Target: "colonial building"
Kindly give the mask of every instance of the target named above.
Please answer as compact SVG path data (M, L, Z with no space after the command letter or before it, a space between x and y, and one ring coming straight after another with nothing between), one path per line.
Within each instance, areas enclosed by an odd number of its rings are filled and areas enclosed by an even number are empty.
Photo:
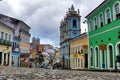
M19 25L20 23L20 39L21 37L20 46L20 65L23 66L25 65L23 64L27 65L25 64L29 64L29 58L30 52L29 54L30 48L30 43L29 45L31 33L30 35L29 31L31 29L27 24L22 21L20 21Z
M14 66L17 65L15 66L19 66L16 64L20 64L21 61L21 64L29 61L29 53L30 47L29 43L30 39L30 32L29 34L30 27L22 21L8 16L1 14L0 15L0 21L7 25L8 25L12 28L14 28L14 32L13 43L13 55L12 55Z
M67 11L66 15L62 21L61 20L60 27L60 54L62 59L61 64L63 68L70 68L70 40L74 38L79 35L80 35L81 31L80 25L80 21L79 8L77 13L76 9L75 11L73 4L70 9L69 7L68 13Z
M96 69L120 69L120 0L106 0L104 1L90 13L89 13L86 17L88 21L89 38L89 56L88 54L89 61L88 59L89 63L89 69L93 68Z
M12 66L17 67L19 66L20 50L19 48L20 42L20 38L19 29L20 27L18 25L19 21L18 20L5 15L0 14L0 21L12 28L14 29L13 34L12 48Z
M89 67L87 66L88 62L88 40L87 33L84 33L75 38L70 41L70 68L73 69L83 69Z
M12 28L0 21L0 65L9 66L11 66L12 62L12 45L13 37L13 33L14 29Z

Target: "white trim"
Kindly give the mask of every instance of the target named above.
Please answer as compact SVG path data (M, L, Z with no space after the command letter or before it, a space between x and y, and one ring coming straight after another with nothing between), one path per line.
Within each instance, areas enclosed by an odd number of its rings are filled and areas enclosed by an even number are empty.
M116 45L116 56L119 55L120 55L119 53L118 55L118 47L117 47L120 43L120 42L117 42ZM120 63L117 63L117 69L120 69Z
M102 15L102 21L104 26L104 21L103 12L101 12L98 17L99 21L99 27L101 27L100 18L101 13Z
M95 37L93 36L98 36L99 35L110 31L115 29L120 28L120 26L116 26L118 27L114 27L110 29L108 29L104 31L94 35L90 36L90 38Z
M98 24L97 20L97 16L95 16L93 22L94 20L93 24L94 22L93 26L94 24L94 31L95 29L96 31L95 26L97 26L97 30L98 29L98 25L97 22ZM95 21L96 18L96 22ZM95 24L96 23L96 25Z
M114 64L114 46L110 43L107 45L107 52L108 56L107 54L108 58L107 56L108 64L108 69L114 69L115 65ZM108 47L111 46L112 46L113 56L113 68L110 68L110 64L109 53L109 48Z
M93 62L94 57L92 55L95 55L91 53L91 49L93 50L93 53L94 53L94 48L93 47L90 47L90 55L89 56L90 57L90 60L89 61L90 61L90 64L89 65L90 65L90 67L94 67L94 62ZM91 66L91 56L93 58L92 61L93 64L92 64L92 66ZM92 55L91 54L92 54Z
M113 5L113 20L116 20L115 8L115 6L118 2L119 6L119 13L120 11L120 2L118 1L116 1Z
M111 13L111 9L109 7L105 9L105 24L109 24L107 22L107 14L106 12L109 8L110 14L110 20L112 23Z
M93 30L93 26L92 19L90 19L89 24L89 32L91 32Z
M104 56L105 64L105 68L102 68L102 63L103 57L102 56L103 54L101 49L100 51L100 69L106 69L106 61L107 63L106 59L107 53L106 55L105 50L103 50L104 52Z
M94 52L95 52L94 56L95 55L94 59L95 58L95 67L97 69L99 68L99 62L97 62L97 59L96 59L96 48L98 49L98 54L97 55L99 55L99 47L97 46L94 48ZM98 67L97 67L97 63L98 63ZM98 61L99 61L99 58L98 58ZM97 56L98 57L98 56Z

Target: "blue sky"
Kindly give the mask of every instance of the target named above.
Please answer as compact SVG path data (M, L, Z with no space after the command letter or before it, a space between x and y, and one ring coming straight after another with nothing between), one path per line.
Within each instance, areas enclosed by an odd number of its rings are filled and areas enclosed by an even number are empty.
M93 1L87 0L3 0L1 1L0 2L0 13L3 14L16 18L22 20L30 26L31 28L30 32L32 36L39 37L40 39L40 43L45 44L50 44L56 46L54 47L59 47L59 38L60 34L59 29L61 19L63 19L66 13L67 10L68 12L68 8L70 8L72 4L73 4L76 10L79 9L80 9L80 15L82 16L81 20L81 24L82 32L84 32L86 27L87 27L86 25L82 23L84 21L84 17L90 12L97 6L102 2L105 0L91 0Z

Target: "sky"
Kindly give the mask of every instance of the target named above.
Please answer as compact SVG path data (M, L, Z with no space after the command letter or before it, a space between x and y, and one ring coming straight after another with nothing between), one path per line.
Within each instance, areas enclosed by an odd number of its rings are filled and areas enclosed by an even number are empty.
M87 24L83 24L83 22L85 19L84 17L87 15L102 2L105 0L91 0L93 1L87 0L3 0L1 1L0 2L0 14L2 14L18 19L23 21L31 27L30 34L31 32L31 37L35 36L36 38L39 37L40 39L40 43L43 44L50 44L54 46L55 47L59 47L60 39L60 33L59 29L60 25L60 21L63 19L66 14L66 13L71 6L73 4L76 10L79 9L80 9L81 21L81 25L82 33L86 31L84 30L87 29Z

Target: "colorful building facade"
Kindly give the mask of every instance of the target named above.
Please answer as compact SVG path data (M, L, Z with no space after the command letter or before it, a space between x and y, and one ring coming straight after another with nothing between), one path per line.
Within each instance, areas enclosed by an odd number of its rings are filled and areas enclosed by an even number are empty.
M106 0L104 1L96 8L89 14L86 17L88 22L89 44L89 53L88 58L89 63L88 66L89 64L89 69L120 69L120 0Z
M13 61L12 59L13 66L18 66L19 63L19 66L21 61L21 63L25 62L24 63L29 61L29 56L30 44L29 46L30 38L30 32L29 34L30 27L22 21L8 16L1 14L0 15L0 21L1 21L5 24L14 29L13 40L13 44L12 49L13 53L12 57Z
M70 68L73 69L84 69L88 67L87 63L88 65L88 40L87 33L84 33L75 38L70 41Z
M79 8L78 11L75 10L73 4L70 9L69 7L69 11L67 12L65 18L64 16L64 20L61 21L60 28L60 50L61 62L62 68L70 68L70 40L74 38L79 35L80 35L81 31L80 25L80 21Z
M21 20L19 24L20 26L20 39L21 37L20 46L20 65L23 66L28 66L29 64L30 50L30 43L29 45L30 41L30 39L31 33L30 35L29 31L31 28L26 24L22 21Z
M12 64L12 45L13 37L13 33L14 29L12 28L0 21L0 65L5 66L11 66Z

